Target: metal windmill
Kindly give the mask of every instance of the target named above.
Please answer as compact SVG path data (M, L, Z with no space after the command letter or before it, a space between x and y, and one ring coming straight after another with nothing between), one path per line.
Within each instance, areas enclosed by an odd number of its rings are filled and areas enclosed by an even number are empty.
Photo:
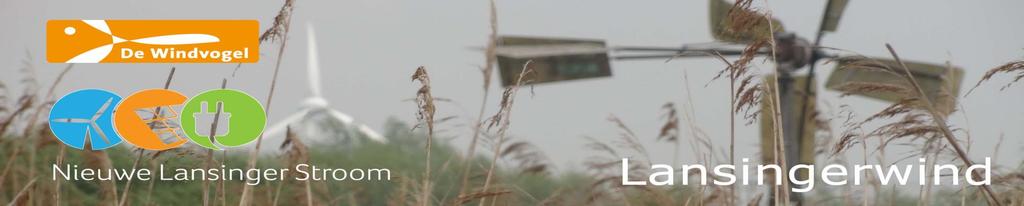
M527 61L532 61L531 67L537 75L532 83L544 83L568 80L612 76L609 60L631 60L697 57L709 57L713 54L727 57L743 55L744 45L759 39L773 38L775 48L760 48L757 55L768 55L773 52L778 82L769 82L771 87L778 86L785 153L787 158L786 165L792 166L798 163L812 164L814 159L813 122L816 64L821 60L833 60L835 66L826 84L826 88L839 89L849 83L858 82L863 83L906 84L899 77L889 73L864 69L839 69L846 68L885 66L898 69L897 61L883 58L856 58L852 56L842 56L820 46L825 33L837 31L839 20L849 0L829 0L825 7L819 27L813 39L809 40L785 30L781 21L760 14L722 0L710 0L709 11L710 29L717 43L688 44L678 47L634 47L628 46L608 47L603 40L588 40L565 38L548 38L505 36L498 39L498 62L504 86L511 85ZM963 69L947 65L904 61L911 72L923 87L928 98L951 111L955 99L938 97L957 97ZM878 91L859 95L887 101L898 101L903 98L897 94ZM755 22L736 23L729 18L730 12L746 12L742 15L754 15ZM771 140L775 136L770 132L766 132L766 121L762 121L762 135L763 149L775 148ZM733 30L736 26L745 27L741 33ZM803 75L797 75L803 68L807 68ZM867 65L863 62L869 62L882 65ZM770 151L762 154L775 154Z

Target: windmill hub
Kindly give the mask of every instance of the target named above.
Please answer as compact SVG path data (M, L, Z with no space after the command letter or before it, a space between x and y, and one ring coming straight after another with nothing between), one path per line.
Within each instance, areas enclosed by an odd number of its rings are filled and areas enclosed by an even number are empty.
M792 72L809 64L813 59L814 50L812 45L808 40L799 37L792 33L779 33L775 35L776 47L776 59L780 72Z
M329 104L328 103L325 99L317 97L312 97L314 98L309 98L305 100L302 104L304 107L309 108L320 108L325 107Z

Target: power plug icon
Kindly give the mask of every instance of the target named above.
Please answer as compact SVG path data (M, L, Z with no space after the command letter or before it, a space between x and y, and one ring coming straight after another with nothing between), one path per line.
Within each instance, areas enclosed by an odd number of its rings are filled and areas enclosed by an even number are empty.
M209 138L213 135L213 142L217 142L216 139L225 136L230 132L229 129L231 113L225 112L223 102L216 102L216 109L211 111L209 108L209 102L201 102L200 111L192 114L192 115L195 120L195 126L197 134L202 138ZM213 124L216 120L217 125L215 129ZM215 130L217 132L211 132Z

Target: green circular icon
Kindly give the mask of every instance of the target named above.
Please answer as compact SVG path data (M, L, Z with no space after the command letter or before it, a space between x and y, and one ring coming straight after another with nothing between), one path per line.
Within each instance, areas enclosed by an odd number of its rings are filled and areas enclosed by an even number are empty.
M256 99L244 92L238 90L224 89L216 89L207 91L195 96L188 100L181 112L180 119L181 127L186 136L193 142L205 148L220 150L224 147L234 147L244 145L257 139L264 129L266 122L266 115L263 107Z

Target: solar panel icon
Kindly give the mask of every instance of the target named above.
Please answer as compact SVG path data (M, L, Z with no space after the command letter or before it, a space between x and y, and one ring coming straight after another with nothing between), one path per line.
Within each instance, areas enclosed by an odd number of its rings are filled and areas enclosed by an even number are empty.
M115 146L123 141L114 129L112 118L116 104L120 102L123 98L112 92L99 89L83 89L68 94L57 101L51 109L49 117L50 129L58 139L67 145L77 149L84 149L87 143L92 150L101 150Z

